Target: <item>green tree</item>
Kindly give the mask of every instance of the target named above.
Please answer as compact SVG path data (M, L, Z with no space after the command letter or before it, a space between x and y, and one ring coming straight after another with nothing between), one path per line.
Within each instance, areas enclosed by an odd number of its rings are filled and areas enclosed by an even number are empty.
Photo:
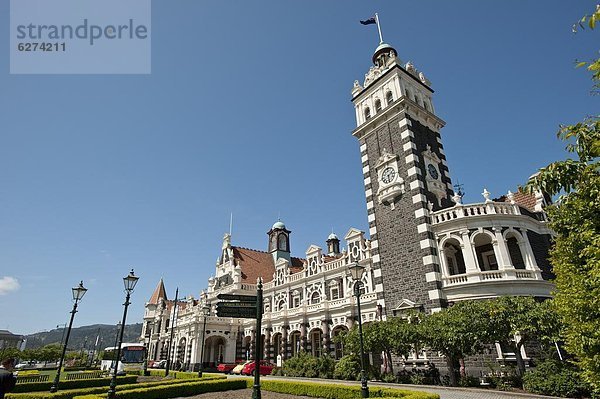
M363 337L365 353L371 352L377 354L384 353L387 359L390 370L393 374L392 359L392 354L406 358L412 350L416 349L420 344L420 335L417 323L411 323L407 320L401 318L393 317L386 320L367 324L363 326ZM358 329L353 327L353 329L339 336L338 340L342 340L346 349L353 353L360 354L360 347Z
M532 297L511 297L507 296L488 301L489 321L488 333L493 341L497 341L514 349L517 362L517 375L522 376L525 372L525 363L521 355L521 349L526 342L535 339L539 340L544 343L557 341L558 337L559 326L558 315L551 307L551 301L538 302Z
M426 316L420 324L421 332L425 344L430 350L441 352L446 359L451 385L457 386L457 364L461 365L459 370L461 376L465 376L464 357L481 352L486 343L490 342L491 338L489 329L488 308L484 301L467 301L458 303L453 306L436 313Z
M57 344L50 344L52 345L47 345L39 349L39 360L46 363L51 362L56 362L59 360L62 353L62 347Z
M550 257L554 272L556 289L554 303L564 325L563 332L567 350L576 355L579 366L583 369L585 378L591 383L596 390L600 392L600 162L600 120L598 116L592 116L575 125L561 126L557 137L568 142L566 149L576 158L555 162L541 169L538 174L529 180L526 187L529 191L540 190L551 195L562 194L557 203L547 209L551 221L549 225L556 234L555 242ZM595 59L590 62L583 63L592 74L595 88L600 84L600 59ZM587 24L589 28L594 29L596 21L600 21L600 7L593 14L583 18L579 26L583 28Z

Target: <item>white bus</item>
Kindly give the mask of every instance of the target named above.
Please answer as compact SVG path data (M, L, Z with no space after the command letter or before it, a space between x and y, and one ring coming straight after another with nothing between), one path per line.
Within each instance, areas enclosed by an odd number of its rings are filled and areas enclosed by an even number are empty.
M146 357L146 351L144 345L139 343L121 343L121 358L118 364L117 370L117 374L123 374L128 370L141 370L143 366L143 363ZM114 369L116 357L117 347L106 347L101 361L101 370L110 372Z

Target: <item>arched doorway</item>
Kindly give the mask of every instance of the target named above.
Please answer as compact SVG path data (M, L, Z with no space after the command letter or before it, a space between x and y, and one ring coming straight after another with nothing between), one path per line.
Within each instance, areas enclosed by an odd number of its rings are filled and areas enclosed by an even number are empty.
M244 356L245 360L250 360L251 356L251 352L250 354L251 348L251 343L252 337L250 336L245 336L243 339L243 348Z
M309 332L310 352L314 357L320 357L322 353L322 338L323 334L321 329L315 328Z
M220 363L224 361L226 345L226 341L224 337L218 336L213 336L206 339L205 343L204 356L203 363L208 367L216 367Z
M338 326L333 329L331 334L334 347L334 356L336 360L338 360L342 357L344 356L344 350L343 343L339 337L341 333L349 331L347 330L349 329L345 326Z
M176 355L173 366L173 369L178 370L180 370L184 364L185 357L186 343L186 338L181 338L178 343L176 350Z

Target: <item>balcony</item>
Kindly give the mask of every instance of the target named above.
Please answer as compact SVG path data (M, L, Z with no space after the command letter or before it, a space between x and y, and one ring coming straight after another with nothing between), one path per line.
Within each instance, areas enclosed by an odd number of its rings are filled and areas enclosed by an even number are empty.
M442 289L445 294L448 301L457 301L471 299L483 299L506 295L516 295L544 297L550 297L554 285L548 281L543 280L540 271L533 270L513 269L480 271L442 277Z
M518 205L502 202L490 202L485 203L469 204L465 205L459 204L453 207L431 213L432 225L437 225L464 218L474 218L492 215L522 215Z

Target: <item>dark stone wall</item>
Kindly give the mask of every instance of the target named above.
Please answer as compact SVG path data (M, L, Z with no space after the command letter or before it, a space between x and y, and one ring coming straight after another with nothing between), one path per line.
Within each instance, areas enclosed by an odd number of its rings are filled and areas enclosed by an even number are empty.
M552 245L551 237L548 235L542 235L528 229L527 233L528 239L532 249L537 264L542 271L542 275L545 280L553 279L555 276L552 271L552 267L549 261L549 251Z
M425 168L420 156L428 144L436 153L440 147L437 141L438 134L410 118L412 125L400 128L399 123L405 116L401 114L389 119L361 142L367 145L366 153L368 158L369 170L365 177L370 177L371 183L364 189L372 189L373 195L366 199L374 202L374 209L369 209L368 214L375 212L375 222L370 222L369 227L376 226L377 233L370 237L378 241L379 247L373 249L373 254L379 254L382 277L375 279L375 283L383 283L386 312L390 317L401 299L407 299L423 305L425 310L446 305L439 299L429 300L428 290L439 289L439 282L426 282L425 274L434 271L439 272L439 265L423 265L423 257L429 255L437 255L435 248L420 249L420 241L428 238L433 239L433 234L426 232L418 234L417 225L430 222L428 217L415 218L415 210L426 209L427 205L423 200L414 205L412 197L419 192L426 196L428 200L434 202L434 197L426 189L410 190L410 183L418 179L424 184ZM388 205L379 204L376 195L379 185L376 166L384 149L391 153L398 155L398 171L405 183L406 193L396 201L394 210ZM405 163L405 158L411 152L419 157L418 162ZM443 181L449 181L446 167L440 163L439 167ZM408 177L407 170L414 166L421 170L421 174ZM412 140L415 144L417 149L405 152L403 146ZM409 137L402 139L401 132L408 129L414 133L414 138ZM438 153L439 158L444 159L443 155ZM449 201L444 200L446 206Z

